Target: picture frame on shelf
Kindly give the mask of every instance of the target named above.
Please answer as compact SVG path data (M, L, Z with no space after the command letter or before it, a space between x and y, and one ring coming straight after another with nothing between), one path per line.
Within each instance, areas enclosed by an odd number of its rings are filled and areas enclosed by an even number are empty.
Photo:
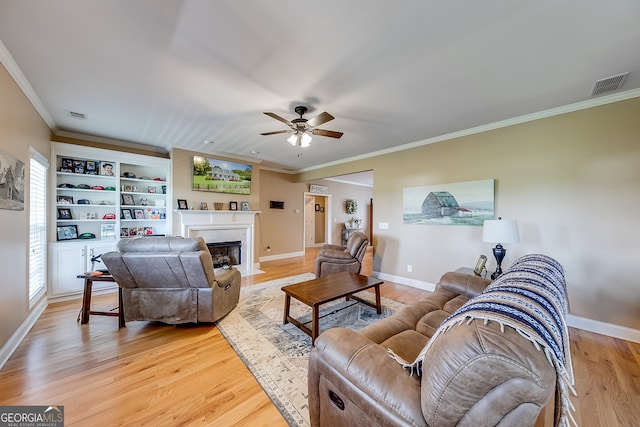
M154 234L153 229L153 227L144 227L144 235L152 235Z
M188 208L187 200L185 199L177 199L178 207L179 210L187 210Z
M121 219L129 220L133 219L133 217L131 209L126 208L122 208L121 211Z
M87 160L86 163L85 173L91 175L97 175L98 173L99 162L91 160Z
M65 225L63 226L57 226L57 240L60 241L78 239L78 231L76 225Z
M73 172L73 160L69 158L62 158L61 161L60 172L74 173Z
M120 237L129 237L129 228L127 227L121 227L120 232Z
M72 204L74 203L74 199L72 196L58 195L57 198L57 203L60 204Z
M233 201L229 202L229 210L233 211L237 211L238 209L238 205L236 201Z
M122 194L121 196L123 205L134 205L135 203L133 195L129 194Z
M84 174L86 169L86 162L83 160L73 160L73 172L77 174Z
M208 206L207 202L201 202L200 205L200 209L203 210L208 210Z
M73 219L71 211L69 208L58 208L57 210L58 214L58 218L56 219L62 220Z
M101 224L101 239L115 239L116 235L115 224Z
M107 176L115 176L114 167L113 163L107 162L100 162L100 168L99 166L100 174L100 175Z
M139 220L141 219L145 219L145 213L143 209L133 209L134 218Z
M250 211L250 203L248 201L245 201L241 202L241 211Z

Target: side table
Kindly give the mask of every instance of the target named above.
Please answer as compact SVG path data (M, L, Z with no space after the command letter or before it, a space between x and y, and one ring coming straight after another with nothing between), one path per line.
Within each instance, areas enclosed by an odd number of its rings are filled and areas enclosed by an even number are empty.
M115 282L113 276L106 274L97 275L87 274L81 274L76 277L84 280L84 285L83 300L80 315L80 323L85 324L89 323L89 315L117 316L119 320L118 324L119 328L126 327L124 317L122 298L122 288L118 287L118 311L92 311L90 307L91 303L92 290L93 282L99 281L106 282Z

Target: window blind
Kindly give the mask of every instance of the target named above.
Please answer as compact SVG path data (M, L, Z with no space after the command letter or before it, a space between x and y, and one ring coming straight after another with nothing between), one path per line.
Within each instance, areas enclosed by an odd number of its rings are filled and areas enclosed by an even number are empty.
M46 234L47 228L46 202L47 186L47 177L48 163L47 159L32 148L31 149L31 154L29 174L29 213L30 217L29 224L30 235L29 248L29 297L30 307L45 292L46 284L47 267L46 263L47 255L47 238Z

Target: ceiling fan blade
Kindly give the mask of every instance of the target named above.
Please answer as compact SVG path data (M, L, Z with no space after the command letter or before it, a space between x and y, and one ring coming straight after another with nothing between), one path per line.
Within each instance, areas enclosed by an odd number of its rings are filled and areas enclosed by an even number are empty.
M288 125L289 126L293 126L291 122L288 120L284 118L283 118L276 114L271 112L264 112L264 114L271 117Z
M282 130L280 131L275 131L262 133L259 135L272 135L277 134L290 133L294 131L290 130Z
M330 114L326 112L324 112L310 119L308 119L307 124L311 127L316 127L328 122L334 119L334 117Z
M312 129L311 132L312 134L322 136L330 137L340 139L343 134L343 132L332 131L328 130L320 129Z

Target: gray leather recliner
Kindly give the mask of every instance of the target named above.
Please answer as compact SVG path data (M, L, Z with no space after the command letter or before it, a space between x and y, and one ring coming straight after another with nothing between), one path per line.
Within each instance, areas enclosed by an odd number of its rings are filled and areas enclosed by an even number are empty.
M346 246L327 244L323 245L316 258L315 265L315 274L317 278L340 272L346 271L354 273L360 273L365 252L368 245L369 241L365 234L361 232L355 232L350 236Z
M102 260L122 290L125 321L139 320L164 322L170 324L205 322L215 322L230 312L238 304L241 278L240 272L234 268L215 273L210 253L203 238L163 237L142 237L120 240L117 245L118 251L102 254Z

